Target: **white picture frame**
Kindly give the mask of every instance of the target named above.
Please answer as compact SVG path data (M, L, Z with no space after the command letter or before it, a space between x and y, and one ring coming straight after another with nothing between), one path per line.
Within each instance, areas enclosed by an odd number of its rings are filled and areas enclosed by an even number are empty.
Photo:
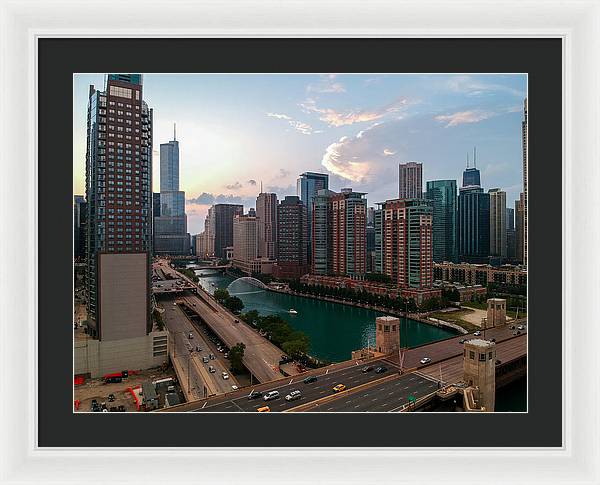
M540 0L502 1L392 1L344 2L331 0L282 2L265 0L206 2L166 1L158 2L109 0L94 2L28 0L2 1L0 13L1 200L0 209L2 215L0 308L1 438L0 483L236 483L429 483L462 483L476 480L487 485L513 483L600 483L600 370L597 343L600 339L600 279L598 275L600 238L600 3L596 1L551 2ZM563 446L558 448L251 448L196 449L184 448L41 448L37 446L37 189L41 181L37 179L37 38L46 37L246 37L554 37L563 38L564 66L563 191L563 390Z

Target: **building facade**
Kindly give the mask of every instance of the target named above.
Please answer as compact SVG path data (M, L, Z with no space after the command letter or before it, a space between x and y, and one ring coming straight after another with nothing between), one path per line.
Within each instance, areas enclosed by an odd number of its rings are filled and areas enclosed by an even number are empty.
M73 243L74 251L74 259L85 259L85 253L87 217L87 204L83 195L74 195L74 206L73 223L74 227L73 232L74 239Z
M187 231L187 217L185 211L185 193L179 190L179 143L176 139L176 134L174 128L174 139L160 145L160 215L154 219L154 254L185 255L190 254L190 237Z
M258 256L258 238L257 221L256 217L248 215L241 215L237 214L233 220L233 265L238 268L247 273L251 273L251 262L255 260Z
M422 198L422 163L416 162L408 162L403 164L399 164L399 199L417 199Z
M457 185L455 180L437 180L427 182L426 198L432 202L433 216L433 259L437 262L448 261L455 262L458 260L457 227L457 220L458 214L457 205L458 201L457 194Z
M317 173L313 172L306 172L301 174L297 180L297 195L307 208L307 213L308 221L312 221L312 211L315 197L320 190L327 189L329 188L328 182L329 180L328 174ZM310 261L312 254L312 225L308 224L308 236L307 257Z
M484 193L482 187L472 186L460 188L458 202L459 260L463 262L482 263L486 262L489 256L490 246L490 197L488 193Z
M515 201L515 216L516 254L516 261L522 263L523 263L524 249L524 194L521 192L519 200Z
M522 142L523 164L523 194L522 198L523 212L523 254L522 259L525 266L527 265L527 253L528 249L527 240L528 214L528 136L528 110L527 97L524 101L522 128Z
M333 247L332 208L331 197L336 193L327 189L323 189L318 191L317 195L313 199L312 210L311 212L312 216L308 216L310 229L307 234L313 239L308 243L311 249L312 256L309 260L311 265L311 273L321 275L330 275L333 271L332 267L333 259L332 253Z
M514 209L507 206L506 213L506 222L507 230L506 228L507 238L507 258L514 261L516 257L516 239Z
M502 259L507 259L507 225L506 216L507 212L506 203L506 192L496 188L488 191L490 199L490 255L499 257Z
M210 212L210 226L211 236L214 242L213 245L214 255L219 258L226 259L225 247L233 246L233 222L235 215L243 215L243 205L235 204L215 204Z
M88 333L95 339L106 341L143 337L152 330L150 282L152 243L152 111L143 100L142 74L108 74L103 92L90 85L87 122L86 177L86 191L88 228L86 238L86 287L88 311Z
M432 287L433 281L433 235L432 231L433 215L432 202L422 199L410 199L406 200L397 199L379 203L380 207L376 212L376 231L380 236L376 249L379 253L377 260L380 265L380 272L390 277L392 283L396 284L401 288L427 289Z
M261 192L258 196L256 202L256 211L258 238L258 256L272 260L277 258L277 195L273 193L265 193Z
M273 275L279 278L292 279L299 278L309 271L307 253L308 235L307 209L298 196L286 196L279 204L277 211L277 236L278 254L277 263L273 269Z
M485 264L451 263L434 263L434 276L436 280L458 283L469 285L481 285L485 287L488 283L494 283L515 285L519 285L523 286L527 285L527 271L521 266L505 265L497 267Z

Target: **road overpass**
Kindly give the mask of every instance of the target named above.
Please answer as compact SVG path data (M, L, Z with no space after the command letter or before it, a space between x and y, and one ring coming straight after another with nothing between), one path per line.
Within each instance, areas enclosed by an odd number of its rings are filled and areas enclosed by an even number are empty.
M406 410L409 396L421 399L434 394L440 386L456 383L462 379L462 361L463 345L459 341L473 337L472 335L462 335L410 349L404 352L402 369L398 355L363 360L347 361L324 368L311 370L301 375L262 384L251 388L247 387L231 393L170 408L164 412L253 412L266 404L274 411L297 412L396 412ZM526 358L527 346L526 328L521 335L513 335L514 330L507 326L486 330L485 338L496 338L497 358L500 362L496 369L497 374L516 360ZM248 394L253 390L266 391L279 390L280 398L266 403L260 399L248 400ZM302 399L288 403L283 397L293 390L301 390ZM373 371L361 372L367 364L374 368L381 366L388 368L384 373L377 374ZM344 384L348 390L338 394L333 394L332 387L340 383ZM311 375L317 376L317 381L306 385L302 379ZM419 362L423 357L429 357L432 361L424 365Z

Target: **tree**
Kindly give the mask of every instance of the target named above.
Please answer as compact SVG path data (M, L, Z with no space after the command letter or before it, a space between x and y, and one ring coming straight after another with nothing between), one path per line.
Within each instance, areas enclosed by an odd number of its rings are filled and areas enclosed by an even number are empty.
M302 357L308 352L309 346L308 338L300 338L293 340L284 342L281 347L284 352L292 358L297 360Z
M224 306L234 313L238 314L243 310L244 306L244 304L241 299L236 296L231 296L227 298L226 298L224 302L223 301Z
M260 316L257 310L252 310L250 311L240 315L240 318L250 325L257 326L257 324L260 318Z
M213 295L216 300L221 303L222 303L231 297L227 289L223 289L219 288L214 291Z
M246 347L244 343L240 342L233 346L229 351L229 355L230 367L231 371L235 374L243 372L244 370L243 360L245 348Z

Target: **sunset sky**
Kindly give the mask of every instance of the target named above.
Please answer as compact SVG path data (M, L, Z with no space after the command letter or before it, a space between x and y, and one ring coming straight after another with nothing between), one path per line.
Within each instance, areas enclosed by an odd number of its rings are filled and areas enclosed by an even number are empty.
M367 192L368 206L398 196L398 162L414 161L423 162L423 189L427 180L457 179L460 185L467 155L476 145L483 189L498 187L507 192L507 205L512 208L522 189L521 129L522 108L527 88L527 75L426 75L384 74L242 75L220 74L176 75L144 75L144 99L154 111L153 187L159 191L159 145L173 139L173 123L177 122L177 138L180 143L180 189L186 192L189 233L201 233L208 206L217 202L243 203L246 209L253 207L262 181L264 192L275 192L281 200L286 195L296 195L296 178L304 171L329 172L332 191L351 186L356 191ZM85 194L85 154L87 103L90 83L103 90L104 74L77 74L74 78L74 194Z

